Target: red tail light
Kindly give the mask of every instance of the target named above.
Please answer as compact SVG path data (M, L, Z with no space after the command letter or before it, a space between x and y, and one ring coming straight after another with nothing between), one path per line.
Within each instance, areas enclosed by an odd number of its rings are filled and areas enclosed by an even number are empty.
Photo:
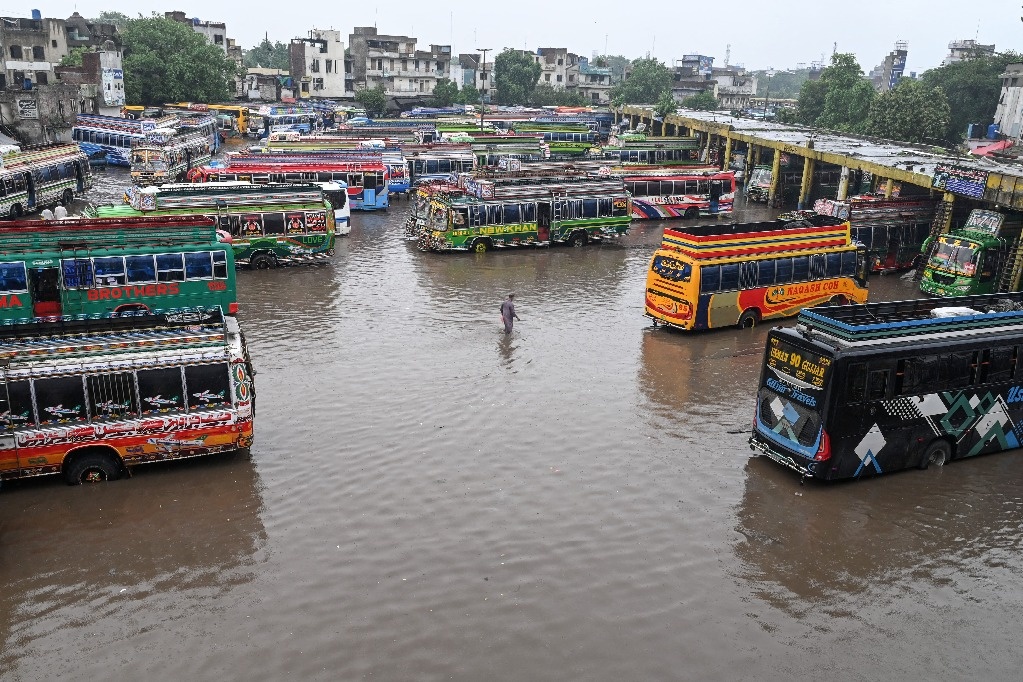
M229 304L228 311L228 315L236 315L238 311L238 306L237 302L233 302Z
M814 459L816 461L826 461L830 459L832 452L831 454L830 440L826 430L822 429L821 434L821 441Z

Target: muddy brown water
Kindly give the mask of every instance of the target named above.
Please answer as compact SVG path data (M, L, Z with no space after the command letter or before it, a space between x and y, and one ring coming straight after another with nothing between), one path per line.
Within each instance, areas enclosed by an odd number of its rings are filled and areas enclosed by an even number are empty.
M1016 679L1023 606L1023 503L1020 453L992 456L850 484L801 486L797 477L749 451L746 444L766 327L686 335L651 329L642 315L644 270L665 224L639 223L621 243L575 249L439 256L418 253L401 239L404 203L383 214L359 214L329 267L239 273L241 317L258 373L256 437L251 460L222 458L138 468L131 480L69 488L55 478L6 485L0 493L0 675L4 680L99 679L545 680ZM510 339L502 334L497 307L507 292L516 291L521 319ZM893 277L871 282L874 300L913 297L914 287ZM112 172L95 193L117 196Z

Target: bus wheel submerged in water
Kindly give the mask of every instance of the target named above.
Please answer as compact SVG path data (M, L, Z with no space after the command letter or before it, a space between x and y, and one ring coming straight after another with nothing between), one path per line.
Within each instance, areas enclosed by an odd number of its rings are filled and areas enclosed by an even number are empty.
M70 453L66 458L62 468L66 480L69 485L78 485L86 483L95 483L118 479L124 470L123 464L115 452L104 448L86 448Z
M265 270L275 268L277 264L275 259L271 254L265 253L259 253L252 256L250 260L250 268L254 270Z
M937 439L930 444L923 453L919 465L919 469L926 469L930 466L940 467L949 462L952 458L952 447L948 440L942 439Z
M473 241L471 246L471 250L476 253L486 253L492 246L491 240L483 238L485 239L477 239Z
M750 329L755 327L760 321L760 317L759 313L756 309L752 308L744 311L740 316L737 323L737 327L741 329Z

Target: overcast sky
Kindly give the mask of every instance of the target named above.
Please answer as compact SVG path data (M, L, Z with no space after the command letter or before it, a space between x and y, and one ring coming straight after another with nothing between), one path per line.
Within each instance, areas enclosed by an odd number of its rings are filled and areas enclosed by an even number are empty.
M422 49L432 43L452 45L455 52L470 52L477 48L513 48L564 47L582 56L606 52L632 58L649 54L669 64L686 53L715 56L715 66L724 64L727 44L731 44L731 62L751 69L772 68L780 69L829 58L835 42L839 52L853 52L866 72L879 63L899 39L908 43L907 71L921 72L940 64L951 40L976 38L999 49L1023 50L1023 28L1021 2L928 0L836 3L830 0L733 0L729 2L574 2L551 0L413 2L406 0L373 3L306 1L224 0L220 2L177 0L168 5L112 0L51 0L45 3L15 4L0 0L0 15L28 17L35 6L47 17L67 18L76 10L86 17L93 17L103 10L121 11L135 17L141 5L162 11L181 10L191 17L226 23L228 36L247 49L268 33L271 40L287 41L313 28L335 28L347 36L355 25L376 25L381 33L414 36Z

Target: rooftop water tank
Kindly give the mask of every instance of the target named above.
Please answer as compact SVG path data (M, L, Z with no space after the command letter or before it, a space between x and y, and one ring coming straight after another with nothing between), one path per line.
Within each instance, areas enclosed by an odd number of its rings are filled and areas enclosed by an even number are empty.
M42 19L41 11L37 9L33 9L32 11L31 9L31 16L32 20L34 20L38 21Z
M992 140L997 139L1000 127L1000 124L993 124L988 125L987 134L987 138Z

